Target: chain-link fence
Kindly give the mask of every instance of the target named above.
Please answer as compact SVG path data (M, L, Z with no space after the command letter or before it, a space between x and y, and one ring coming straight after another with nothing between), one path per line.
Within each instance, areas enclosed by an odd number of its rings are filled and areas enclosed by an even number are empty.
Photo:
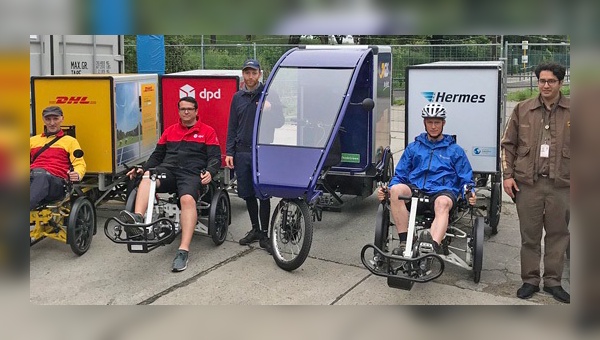
M520 43L493 44L451 44L429 45L392 45L393 99L400 99L404 98L406 66L441 61L481 61L504 60L507 66L506 70L507 84L509 88L536 88L537 84L532 70L542 61L555 61L566 66L568 71L564 82L569 84L570 64L570 43L529 43L525 51ZM273 67L282 54L297 45L281 45L259 44L209 44L165 45L166 64L165 73L170 73L198 69L239 69L246 58L255 58L259 60L264 72L264 80L268 77ZM129 73L137 73L137 58L135 45L125 45L125 70Z

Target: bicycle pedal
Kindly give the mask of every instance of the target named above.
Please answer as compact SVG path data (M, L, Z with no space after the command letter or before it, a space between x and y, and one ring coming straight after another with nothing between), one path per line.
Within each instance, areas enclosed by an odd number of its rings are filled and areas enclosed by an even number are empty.
M435 251L433 245L433 244L426 242L421 242L418 247L419 253L423 254L426 253L435 253Z

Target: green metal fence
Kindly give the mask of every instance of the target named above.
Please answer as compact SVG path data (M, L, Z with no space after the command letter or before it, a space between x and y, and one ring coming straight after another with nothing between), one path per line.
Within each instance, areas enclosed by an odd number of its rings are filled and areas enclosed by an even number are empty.
M529 43L525 52L527 56L527 63L522 63L524 52L521 44L507 44L453 44L431 45L392 45L392 63L393 81L392 88L394 99L401 99L404 95L406 66L441 61L483 61L506 60L506 73L509 84L522 87L528 87L536 85L532 70L543 60L552 60L565 65L570 71L570 43ZM185 71L195 69L239 69L245 59L252 57L260 61L264 71L264 80L268 77L274 65L282 54L297 45L281 45L259 44L237 44L165 45L166 63L166 73ZM137 73L136 45L125 45L125 70L129 73ZM566 82L570 81L567 76Z

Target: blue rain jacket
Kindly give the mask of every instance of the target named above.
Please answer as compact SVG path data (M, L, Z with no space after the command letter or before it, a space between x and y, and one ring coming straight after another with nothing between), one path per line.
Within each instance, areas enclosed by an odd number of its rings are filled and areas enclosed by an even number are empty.
M407 146L395 170L395 174L389 184L390 189L395 184L401 183L414 185L426 193L431 194L446 190L453 192L457 198L463 195L464 185L474 185L471 165L463 149L457 144L452 136L446 134L442 140L435 142L430 141L425 132L417 136L414 141Z

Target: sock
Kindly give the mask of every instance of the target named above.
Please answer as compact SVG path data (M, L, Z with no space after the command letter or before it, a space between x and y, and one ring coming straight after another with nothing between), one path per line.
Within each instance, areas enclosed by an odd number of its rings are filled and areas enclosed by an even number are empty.
M254 196L250 198L245 199L247 208L252 226L252 229L259 230L258 209L258 205L257 200Z
M267 232L269 227L270 213L271 213L270 208L270 199L267 199L263 200L259 200L260 202L260 220L261 230L265 232Z
M407 239L407 232L401 232L403 233L398 233L400 242L408 240Z

